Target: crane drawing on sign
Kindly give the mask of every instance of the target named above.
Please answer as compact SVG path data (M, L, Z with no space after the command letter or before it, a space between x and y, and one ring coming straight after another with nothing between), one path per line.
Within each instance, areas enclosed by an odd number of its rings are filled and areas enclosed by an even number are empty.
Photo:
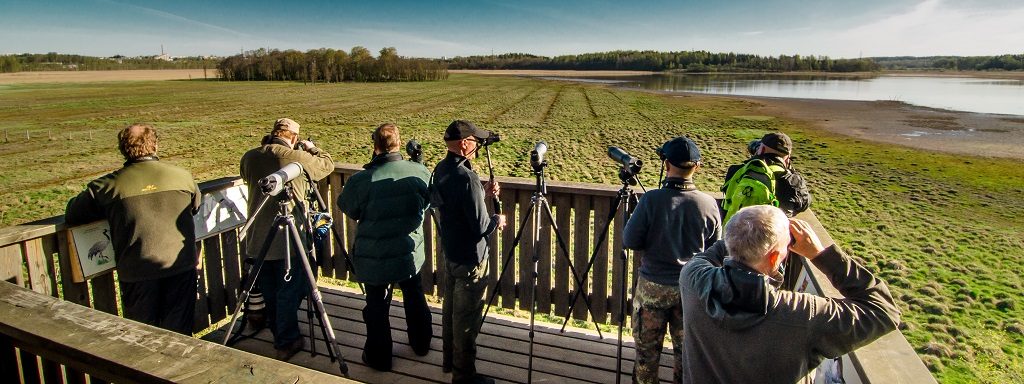
M89 248L87 256L89 260L97 259L97 265L105 264L109 261L109 257L103 252L108 246L110 242L109 230L104 228L103 233L105 239L100 240L95 243Z

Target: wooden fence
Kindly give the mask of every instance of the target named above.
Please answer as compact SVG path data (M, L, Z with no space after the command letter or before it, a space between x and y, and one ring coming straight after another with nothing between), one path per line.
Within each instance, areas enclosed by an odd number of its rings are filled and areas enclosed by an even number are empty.
M533 220L527 221L519 247L513 247L516 231L530 210L535 184L533 179L498 178L502 185L501 202L510 224L490 241L490 285L498 290L496 304L502 308L528 310L532 292L530 288L533 268L531 255L538 255L537 297L538 313L569 317L580 320L614 324L622 310L629 311L629 302L622 308L618 287L623 278L629 285L638 265L639 254L628 257L625 269L618 257L622 248L621 232L624 222L621 214L615 214L607 236L602 239L598 230L605 227L619 188L615 186L581 183L549 182L545 198L550 208L557 233L544 212L537 242L533 238ZM121 313L114 274L96 276L84 284L71 281L67 237L61 216L32 223L0 229L0 279L55 297L114 315ZM199 241L204 268L200 276L200 296L196 304L195 331L200 331L227 318L236 304L245 249L239 242L238 229L234 228ZM935 382L901 334L895 332L882 339L898 339L887 344L887 350L872 351L872 346L863 348L850 359L862 381ZM345 218L333 201L351 175L360 170L357 165L338 165L333 174L318 187L330 207L340 239L334 239L333 248L319 259L320 275L343 280L352 279L339 249L350 249L355 236L356 223ZM433 220L424 220L426 259L421 275L424 292L440 296L444 278L444 257ZM591 272L585 274L585 293L592 305L589 309L581 298L569 314L570 299L578 289L570 265L574 266L581 279L595 247L597 251ZM804 275L820 293L828 293L829 285L817 271L802 262L791 265L790 271L808 268ZM200 184L201 190L206 193L240 185L238 178L225 178ZM893 347L900 358L896 367L891 359L856 358L861 354L893 356ZM802 215L817 226L816 230L830 240L811 212ZM84 378L85 374L69 366L68 377ZM563 251L556 240L556 233L561 235L569 248ZM877 362L877 366L862 367L860 361ZM497 278L507 259L509 263L506 273ZM892 372L871 380L873 372ZM39 359L41 368L54 364ZM33 360L30 355L18 361Z

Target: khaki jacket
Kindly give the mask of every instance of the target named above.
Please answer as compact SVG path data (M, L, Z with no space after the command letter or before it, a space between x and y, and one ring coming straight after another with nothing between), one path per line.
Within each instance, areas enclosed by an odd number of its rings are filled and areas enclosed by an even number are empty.
M330 154L317 148L312 153L291 148L285 141L274 137L268 143L250 150L243 155L240 164L240 175L248 187L249 204L248 213L250 219L265 197L258 185L259 180L277 171L292 162L298 162L314 182L324 179L334 171L335 165ZM272 197L258 214L245 237L246 256L256 258L260 251L279 211L279 202L287 197L284 192ZM285 258L285 233L278 231L266 255L266 260L281 260ZM290 183L298 199L306 206L307 195L310 191L305 175L301 175ZM306 208L292 203L291 210L300 233L304 236L307 226ZM293 258L298 256L294 248L290 251ZM308 245L303 237L303 244Z

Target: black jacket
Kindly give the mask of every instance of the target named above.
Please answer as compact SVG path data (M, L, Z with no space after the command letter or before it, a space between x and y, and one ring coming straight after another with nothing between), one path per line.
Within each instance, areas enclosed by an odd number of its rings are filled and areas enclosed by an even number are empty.
M449 151L447 155L434 169L431 204L439 210L441 243L446 257L449 262L465 265L478 265L487 257L488 249L486 237L492 234L497 226L497 215L489 215L484 200L484 193L479 176L472 170L470 160Z
M721 218L718 207L714 198L696 189L691 180L668 177L666 186L646 193L640 199L634 212L624 227L623 236L623 246L629 249L644 250L639 271L646 280L663 285L675 285L682 266L696 254L703 251L721 237ZM682 186L677 188L671 186Z
M790 217L807 210L811 206L812 198L807 187L805 179L798 173L783 162L781 158L774 154L765 153L755 157L762 159L769 165L778 165L787 170L783 173L778 173L775 175L776 183L776 189L774 192L780 204L780 208ZM724 180L729 181L733 174L747 162L730 166Z

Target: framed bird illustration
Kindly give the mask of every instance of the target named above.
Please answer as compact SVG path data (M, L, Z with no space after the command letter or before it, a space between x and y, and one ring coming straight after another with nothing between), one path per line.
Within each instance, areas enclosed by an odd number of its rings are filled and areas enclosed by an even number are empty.
M75 227L69 229L69 247L71 251L72 281L77 282L83 282L90 278L114 270L115 262L113 247L110 240L110 228L106 219L92 223Z

